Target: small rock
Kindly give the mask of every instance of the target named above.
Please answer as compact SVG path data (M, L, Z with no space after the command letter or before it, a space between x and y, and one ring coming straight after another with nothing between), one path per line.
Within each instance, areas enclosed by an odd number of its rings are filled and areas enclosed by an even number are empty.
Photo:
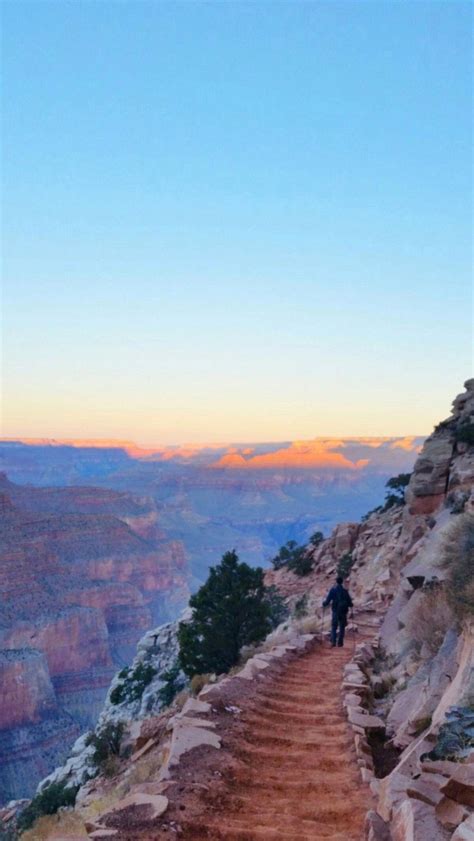
M466 807L458 803L447 797L443 797L436 807L435 811L437 818L443 826L452 831L469 815L468 811Z
M472 807L474 807L474 765L470 764L466 765L460 765L458 768L443 786L442 790L444 794L459 803Z
M362 714L350 707L348 707L348 717L350 723L368 731L385 731L385 725L382 719L377 716L366 714Z

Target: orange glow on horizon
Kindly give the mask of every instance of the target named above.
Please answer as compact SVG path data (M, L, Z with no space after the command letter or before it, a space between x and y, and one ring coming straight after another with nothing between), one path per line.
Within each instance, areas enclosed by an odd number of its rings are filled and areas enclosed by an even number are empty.
M246 469L269 468L321 468L358 469L364 467L369 463L369 459L360 459L356 461L352 461L339 452L333 452L337 448L343 447L345 443L339 439L329 440L315 440L306 442L297 441L284 448L279 449L273 452L255 455L245 459L243 454L247 454L248 449L223 455L219 460L212 465L215 468L242 468Z
M121 449L134 459L150 459L158 461L171 461L175 459L191 459L204 450L224 450L224 453L208 466L212 468L235 469L325 468L357 470L365 468L371 460L367 458L352 460L342 453L337 451L345 448L351 443L377 448L388 442L390 449L398 448L408 452L419 452L422 445L416 444L416 436L408 436L398 439L388 436L376 438L358 437L339 438L321 437L306 441L295 441L286 446L280 446L272 451L261 453L255 453L255 447L216 443L206 443L175 445L159 445L152 447L143 447L129 440L100 438L83 439L75 438L58 439L21 437L0 439L2 442L21 443L31 446L45 446L58 447L63 446L104 449L110 448Z

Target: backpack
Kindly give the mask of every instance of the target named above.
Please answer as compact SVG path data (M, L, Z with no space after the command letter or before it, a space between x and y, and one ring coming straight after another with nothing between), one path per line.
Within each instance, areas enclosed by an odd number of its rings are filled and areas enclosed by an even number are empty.
M351 604L351 599L347 590L342 585L338 585L335 589L333 603L333 608L339 620L345 620Z

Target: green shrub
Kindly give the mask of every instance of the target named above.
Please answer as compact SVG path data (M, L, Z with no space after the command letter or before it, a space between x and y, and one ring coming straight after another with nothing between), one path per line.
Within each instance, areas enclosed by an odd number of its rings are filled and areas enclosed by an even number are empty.
M304 546L299 546L294 540L290 540L285 545L281 547L277 555L272 559L272 563L275 569L279 569L286 565L289 570L300 576L303 576L309 573L313 567L313 560L307 553L307 548ZM313 537L322 533L318 532Z
M396 476L391 478L386 482L386 487L390 490L386 495L385 508L386 510L394 504L404 504L404 500L405 490L409 483L411 475L410 473L401 473Z
M311 536L309 540L309 543L315 548L316 548L323 542L324 538L323 532L319 531L315 531Z
M300 577L307 575L313 570L313 560L310 555L306 554L306 547L298 547L298 549L294 551L293 556L288 563L288 569L290 570Z
M456 441L466 443L470 445L474 445L474 423L469 421L465 421L458 426L455 435Z
M457 619L461 621L474 614L474 514L466 512L458 516L447 532L442 551L441 562L447 573L446 585L448 601Z
M92 756L92 761L95 766L101 770L103 770L110 758L119 756L121 743L124 731L124 726L122 722L114 723L111 722L106 725L98 732L90 734L86 741L86 746L94 746L94 752Z
M298 599L295 604L294 609L294 616L299 619L307 615L308 609L308 594L306 593Z
M224 554L221 563L215 567L211 567L207 581L191 598L189 603L194 612L190 622L180 624L178 633L180 666L188 677L209 672L219 674L227 672L238 662L241 647L263 640L271 629L270 608L265 596L264 576L262 568L253 568L244 563L240 563L235 550Z
M411 473L403 473L389 479L384 486L388 489L385 496L384 504L373 509L366 513L361 519L364 523L373 513L383 513L395 506L405 505L405 490L409 483L411 477Z
M272 563L275 569L279 569L287 565L292 559L294 555L299 549L297 542L293 540L290 540L280 548L277 555L272 559Z
M289 614L289 610L288 606L277 587L274 585L265 588L265 599L269 606L269 616L272 628L274 629L288 618Z
M30 828L40 816L54 814L62 807L70 807L74 806L79 786L71 787L67 787L63 781L62 783L52 783L44 789L41 793L37 794L24 810L20 814L17 821L17 829L21 833Z
M339 560L337 568L337 575L346 578L349 576L350 572L355 561L351 553L345 553Z
M160 675L160 678L165 682L158 692L158 698L163 706L170 706L175 697L185 686L185 681L182 675L179 663L175 663L169 670Z
M145 689L151 682L157 671L154 667L149 664L139 663L133 671L128 668L121 671L119 675L123 682L117 685L112 691L110 695L110 702L115 705L125 702L130 702L141 698Z
M438 732L435 746L430 752L419 757L422 761L427 758L434 761L438 760L461 761L474 749L474 706L470 704L466 705L462 704L449 708L446 714L445 719Z

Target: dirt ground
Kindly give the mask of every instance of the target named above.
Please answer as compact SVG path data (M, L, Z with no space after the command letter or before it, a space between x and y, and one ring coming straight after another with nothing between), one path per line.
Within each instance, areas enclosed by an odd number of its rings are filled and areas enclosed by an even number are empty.
M361 782L355 756L352 737L341 702L342 667L350 657L352 648L332 649L327 643L285 664L281 671L245 689L239 703L240 713L230 713L224 702L221 707L218 729L223 739L223 750L204 749L206 755L183 757L179 780L170 787L170 810L159 827L144 829L121 826L120 839L145 839L149 841L303 841L362 841L365 812L372 807L371 791Z

